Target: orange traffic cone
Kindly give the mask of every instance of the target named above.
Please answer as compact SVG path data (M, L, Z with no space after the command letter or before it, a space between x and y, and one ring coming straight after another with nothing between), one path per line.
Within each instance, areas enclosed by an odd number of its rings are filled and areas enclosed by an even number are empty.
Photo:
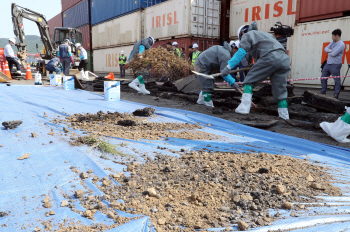
M108 75L104 77L111 80L114 80L114 75L115 74L111 73Z
M26 79L27 80L33 80L31 70L29 63L27 63Z
M12 79L8 64L8 63L6 60L5 68L4 72L5 70L4 74L10 78L11 79Z

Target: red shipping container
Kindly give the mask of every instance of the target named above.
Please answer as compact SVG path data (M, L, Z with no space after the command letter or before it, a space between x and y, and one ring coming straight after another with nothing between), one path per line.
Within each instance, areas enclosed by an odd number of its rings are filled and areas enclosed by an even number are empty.
M63 12L69 9L77 4L83 0L61 0L62 9L62 13Z
M83 40L83 47L84 47L86 51L91 51L92 49L92 45L91 28L91 24L87 24L87 25L78 28L76 28L82 32Z
M220 40L216 39L199 38L191 37L187 37L183 38L179 38L166 40L162 40L156 41L153 47L156 47L160 45L162 46L169 42L173 43L173 42L177 41L178 45L179 48L184 47L185 49L186 57L188 57L189 51L189 49L188 49L190 45L193 45L193 43L197 43L199 47L199 51L204 51L211 47L215 45L220 45Z
M53 39L54 28L57 27L62 27L63 23L62 18L62 13L59 13L59 14L55 16L49 20L48 21L49 28L51 39Z
M297 23L303 22L314 21L333 18L345 16L349 16L350 6L350 0L335 0L331 1L327 0L298 0L297 4L296 19Z

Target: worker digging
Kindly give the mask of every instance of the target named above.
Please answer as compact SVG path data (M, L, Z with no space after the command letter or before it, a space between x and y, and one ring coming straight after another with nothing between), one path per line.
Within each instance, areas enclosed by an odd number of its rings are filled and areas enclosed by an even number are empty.
M212 70L216 70L218 69L223 70L227 67L228 63L232 56L234 47L232 43L231 47L226 41L223 46L214 46L199 55L196 59L194 65L194 71L204 74L211 74ZM200 83L202 90L199 95L197 103L212 107L214 107L213 103L211 99L211 94L214 90L215 84L215 80L206 78L202 75L198 74L197 78ZM238 86L233 77L228 73L222 76L228 83L234 89L238 90ZM194 55L196 58L196 51Z
M287 97L287 75L290 71L290 60L285 49L283 47L271 34L264 32L258 31L257 24L258 23L254 22L250 25L245 25L241 26L238 31L238 35L240 42L240 47L233 57L229 60L228 64L222 72L221 71L222 76L227 76L232 68L237 66L248 52L253 57L256 62L249 72L243 83L244 85L244 89L241 103L235 111L241 114L249 114L251 106L254 85L259 84L268 77L271 79L272 91L274 99L278 104L278 109L279 117L289 120L288 107L286 99Z
M350 25L349 6L344 1L286 0L238 1L200 0L110 1L98 0L50 1L50 6L43 0L32 0L19 4L5 1L0 8L3 25L0 43L0 113L0 149L1 167L0 231L89 231L166 232L225 231L295 231L302 232L323 231L346 232L350 227L348 204L350 192L350 50Z

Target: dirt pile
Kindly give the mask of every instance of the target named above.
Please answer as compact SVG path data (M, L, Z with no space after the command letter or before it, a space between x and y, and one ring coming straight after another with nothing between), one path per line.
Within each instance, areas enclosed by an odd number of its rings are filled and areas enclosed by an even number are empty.
M147 158L147 163L141 164L133 162L128 163L127 171L131 172L131 177L127 177L122 174L112 174L111 177L123 185L107 185L101 184L102 180L94 182L99 189L106 194L102 197L108 200L113 208L135 214L141 214L150 216L153 223L158 231L180 231L179 226L187 227L189 231L214 227L226 227L230 225L245 222L253 227L266 225L274 220L279 215L269 215L266 210L271 208L302 209L290 203L295 202L307 203L317 201L314 196L323 194L334 195L341 195L340 190L331 185L331 176L326 173L323 167L314 165L304 160L278 155L247 153L240 154L224 153L190 152L179 157L157 155L154 160ZM122 198L125 203L116 202Z
M170 52L166 49L161 47L156 47L158 48L153 48L145 51L141 54L139 54L135 57L129 62L129 66L134 72L148 70L148 72L153 71L154 77L159 78L164 77L168 77L168 79L173 81L181 78L185 76L189 75L189 70L193 69L193 66L191 65L183 59L177 56Z
M150 139L155 140L166 139L170 137L195 140L211 140L218 139L221 137L198 130L203 128L199 125L187 123L175 123L153 122L148 121L147 118L136 117L132 114L115 112L114 113L110 112L106 113L100 111L96 114L75 114L70 117L61 118L57 118L52 121L56 124L63 123L69 125L75 129L80 129L98 136L110 136L129 139ZM137 115L151 115L155 110L149 107L142 110L135 111Z

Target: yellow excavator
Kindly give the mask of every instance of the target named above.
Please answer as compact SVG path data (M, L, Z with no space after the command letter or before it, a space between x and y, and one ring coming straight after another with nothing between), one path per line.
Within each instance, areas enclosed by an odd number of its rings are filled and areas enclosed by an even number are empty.
M82 44L83 39L82 34L78 29L66 27L58 27L54 28L54 32L53 39L51 39L49 30L49 26L46 20L44 15L26 8L19 6L12 2L12 20L14 28L14 33L19 41L19 42L14 45L18 48L17 56L20 60L24 68L28 66L25 60L27 57L28 53L23 24L23 18L30 20L36 23L40 32L40 36L44 46L41 54L41 59L37 63L37 70L45 77L45 65L53 58L57 57L57 53L59 45L66 39L68 38L70 41L71 50L74 57L75 62L72 68L75 69L79 66L78 51L75 46L76 42ZM36 47L38 51L38 43Z

